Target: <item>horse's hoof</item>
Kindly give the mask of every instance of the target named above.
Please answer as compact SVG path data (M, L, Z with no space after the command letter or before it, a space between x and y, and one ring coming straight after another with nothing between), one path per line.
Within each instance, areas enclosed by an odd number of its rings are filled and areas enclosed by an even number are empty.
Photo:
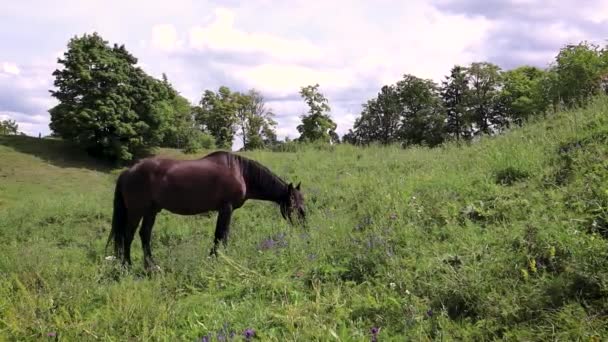
M153 266L147 266L146 269L148 272L153 273L162 272L162 268L160 266L156 265L151 265Z

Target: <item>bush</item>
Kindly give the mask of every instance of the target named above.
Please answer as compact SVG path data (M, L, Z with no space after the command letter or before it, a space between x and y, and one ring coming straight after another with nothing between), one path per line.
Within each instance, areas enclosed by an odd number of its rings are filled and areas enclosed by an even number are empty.
M215 148L215 141L214 137L207 133L204 133L196 129L192 129L186 136L186 141L184 147L182 151L187 154L191 154L196 153L202 149L211 149Z

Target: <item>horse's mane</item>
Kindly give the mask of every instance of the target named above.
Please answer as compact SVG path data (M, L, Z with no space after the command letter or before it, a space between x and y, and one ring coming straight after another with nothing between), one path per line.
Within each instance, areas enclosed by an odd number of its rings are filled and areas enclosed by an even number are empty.
M281 190L288 185L287 183L265 166L254 160L240 155L225 151L215 151L205 157L208 157L214 155L224 155L229 161L229 163L236 161L242 173L246 180L256 184L258 188L274 191Z

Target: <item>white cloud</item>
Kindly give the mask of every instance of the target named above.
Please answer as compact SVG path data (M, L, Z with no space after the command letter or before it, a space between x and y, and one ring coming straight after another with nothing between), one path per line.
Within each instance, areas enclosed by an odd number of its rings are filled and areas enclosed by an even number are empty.
M20 71L20 70L16 64L8 62L3 62L1 71L6 74L13 75L19 75Z
M265 93L276 96L287 96L293 94L297 94L302 86L310 85L318 83L326 90L344 89L352 85L355 80L355 76L350 69L316 69L295 64L288 65L280 64L263 64L251 67L245 66L246 67L233 66L229 71L233 77L239 80L248 87L254 87Z
M221 8L215 10L215 20L210 25L201 27L199 26L191 28L189 35L189 44L191 48L199 50L209 50L239 54L240 53L259 53L274 59L281 61L319 61L323 56L322 50L306 40L292 40L266 33L250 32L239 30L234 27L235 21L235 15L233 11Z
M268 99L286 98L291 100L270 102L277 113L278 136L298 137L296 127L306 109L298 93L301 86L317 83L330 102L333 117L342 133L348 130L365 101L374 96L383 84L394 83L407 73L440 81L453 65L479 60L519 64L523 61L550 62L560 45L587 38L593 31L599 36L606 33L602 20L608 19L608 5L599 0L581 0L581 4L548 0L526 0L496 1L490 5L484 0L381 0L377 1L349 0L292 0L288 1L254 0L243 2L220 0L197 1L175 0L168 6L161 0L116 0L84 2L73 0L56 0L59 2L7 2L4 19L0 24L0 37L17 42L4 51L0 67L0 111L4 114L11 112L25 125L44 125L39 117L48 117L47 110L55 103L48 92L52 87L52 72L58 51L64 51L68 39L94 29L111 43L125 44L149 74L159 77L164 71L176 88L195 103L203 91L226 85L237 91L256 86ZM54 7L65 8L63 12L53 12ZM44 40L33 40L42 35L46 35ZM29 123L28 115L38 121Z
M178 38L178 34L177 30L174 25L169 24L155 25L152 30L152 43L153 47L158 48L165 51L171 51L176 49L180 47L182 43Z

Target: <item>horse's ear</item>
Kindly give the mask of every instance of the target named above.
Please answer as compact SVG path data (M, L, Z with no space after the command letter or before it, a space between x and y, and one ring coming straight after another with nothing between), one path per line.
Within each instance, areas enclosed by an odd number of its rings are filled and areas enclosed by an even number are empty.
M296 187L296 191L297 189L299 192L301 183L300 181Z
M288 186L288 190L290 193L293 189L293 184L291 183L290 182Z

